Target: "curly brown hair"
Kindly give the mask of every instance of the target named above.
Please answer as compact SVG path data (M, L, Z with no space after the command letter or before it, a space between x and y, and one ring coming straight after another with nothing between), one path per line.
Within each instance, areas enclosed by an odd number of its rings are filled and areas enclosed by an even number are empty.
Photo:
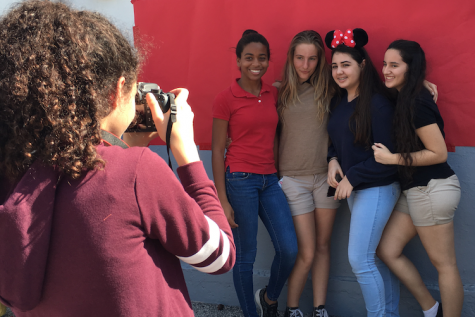
M61 172L77 179L83 171L104 167L105 162L96 153L95 146L101 142L100 131L100 120L110 113L110 105L116 93L117 81L123 75L126 80L125 94L129 92L136 80L140 64L140 56L119 30L100 14L86 11L76 11L64 4L47 1L32 0L19 4L0 20L0 172L9 179L15 180L22 176L36 159L49 166L55 166Z

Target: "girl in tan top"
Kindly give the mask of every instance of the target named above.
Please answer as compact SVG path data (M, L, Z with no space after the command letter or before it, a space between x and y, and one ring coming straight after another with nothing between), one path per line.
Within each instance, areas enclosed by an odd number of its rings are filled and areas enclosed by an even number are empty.
M292 214L298 241L298 253L296 262L288 282L288 295L285 316L304 316L298 308L299 302L310 268L312 271L313 301L314 307L313 316L329 316L324 308L330 267L330 241L333 224L339 203L326 195L329 187L326 181L327 177L327 158L328 141L327 126L329 103L333 93L333 82L331 78L331 70L326 62L322 38L317 32L310 30L298 33L292 40L287 55L287 61L284 68L282 81L280 85L278 110L281 130L279 144L279 172L282 177L282 188L287 198Z

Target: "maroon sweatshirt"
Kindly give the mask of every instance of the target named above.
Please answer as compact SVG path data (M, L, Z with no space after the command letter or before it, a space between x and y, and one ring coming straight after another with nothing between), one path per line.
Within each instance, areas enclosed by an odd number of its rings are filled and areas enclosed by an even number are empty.
M5 181L0 182L0 261L0 300L12 309L17 317L53 316L194 316L179 259L206 273L219 274L229 271L235 262L235 249L230 228L220 205L214 185L208 178L201 162L190 163L177 169L181 184L163 160L147 148L123 149L117 146L106 147L101 145L97 151L107 163L104 170L90 171L77 180L62 176L50 167L34 163L15 187L8 186Z

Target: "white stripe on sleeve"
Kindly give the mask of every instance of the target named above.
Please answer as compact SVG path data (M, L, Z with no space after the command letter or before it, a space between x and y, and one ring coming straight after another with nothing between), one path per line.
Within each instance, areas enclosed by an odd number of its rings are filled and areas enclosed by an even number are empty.
M220 230L217 224L212 220L209 217L205 216L209 226L209 239L196 254L192 255L188 257L184 257L176 256L181 260L191 265L196 264L203 262L208 259L211 254L216 251L219 246L220 242Z
M222 253L214 262L209 265L205 267L193 267L199 271L206 273L213 273L221 269L226 263L228 259L230 251L230 243L228 238L224 232L220 230L224 243L224 245Z

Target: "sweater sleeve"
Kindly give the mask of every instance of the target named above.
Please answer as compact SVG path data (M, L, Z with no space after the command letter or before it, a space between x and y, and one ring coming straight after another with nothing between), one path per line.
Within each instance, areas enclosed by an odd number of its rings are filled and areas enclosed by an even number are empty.
M380 95L375 95L372 100L372 116L371 120L372 124L372 138L374 143L382 143L393 153L395 148L392 140L392 123L394 110L388 99ZM373 154L369 158L349 168L346 174L347 178L353 187L355 187L363 183L369 183L391 177L397 174L397 165L386 165L376 162ZM372 149L368 149L372 154Z
M233 267L235 260L235 247L231 230L218 199L216 190L212 181L208 178L201 161L192 163L179 167L177 172L182 182L181 184L163 160L156 154L146 148L140 161L136 175L136 194L145 233L149 238L158 239L166 250L202 272L213 274L221 274L227 272Z
M330 138L329 143L327 155L327 163L329 163L331 158L334 157L338 157L336 150Z
M333 142L330 137L329 135L328 137L328 146L327 159L327 163L329 163L330 159L333 157L338 157L338 155L336 149L333 144ZM333 97L330 103L330 107L333 108L337 98ZM331 117L331 113L330 112L328 119L328 123Z

